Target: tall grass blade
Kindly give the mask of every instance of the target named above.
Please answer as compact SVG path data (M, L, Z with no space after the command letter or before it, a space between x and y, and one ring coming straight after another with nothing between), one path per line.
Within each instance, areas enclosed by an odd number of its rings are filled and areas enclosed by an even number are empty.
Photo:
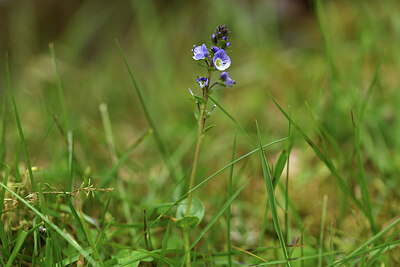
M227 242L228 262L228 266L232 266L232 257L231 255L232 251L230 234L231 236L231 208L230 204L227 208L226 218L227 224ZM230 199L232 192L233 174L234 164L232 164L230 170L229 180L228 189L228 199ZM236 133L235 133L233 145L232 154L232 160L233 162L235 158L236 146Z
M15 262L14 261L18 254L25 240L28 235L29 234L25 231L21 230L17 238L17 241L15 246L7 263L5 266L7 267L16 266L12 264Z
M162 242L162 246L159 259L157 265L157 267L159 267L163 266L166 253L167 253L168 243L170 236L171 220L169 220L164 235Z
M375 70L373 78L369 86L366 94L362 102L361 101L361 105L359 113L359 120L362 121L364 116L365 109L368 103L368 101L371 95L373 90L379 79L379 72L381 67L384 60L384 55L383 55L380 60Z
M293 144L292 135L292 124L290 120L289 119L288 126L288 144L287 149L286 170L286 185L284 194L285 196L284 220L285 224L285 231L286 243L289 244L290 242L290 231L289 210L289 181L290 161L290 155ZM289 107L289 116L291 119L291 111Z
M218 219L225 211L237 197L241 191L245 188L250 181L249 179L245 184L240 187L224 204L218 212L211 218L209 223L207 225L201 232L196 239L192 244L190 247L190 250L192 250L197 243L201 240L206 233L214 224Z
M112 180L117 174L120 168L126 161L129 157L129 156L133 151L136 148L149 136L154 132L151 129L147 131L125 150L118 160L111 168L109 172L104 177L102 182L101 187L105 187L109 186Z
M59 99L62 112L62 117L64 132L67 132L69 127L69 122L67 108L66 109L64 90L62 84L61 78L59 72L55 50L54 43L49 43L49 48L50 54L54 68L56 76L56 83L57 91Z
M2 243L3 247L3 252L7 258L8 256L9 258L11 251L10 252L9 240L5 231L5 229L1 224L0 229L0 239ZM3 211L4 206L5 190L4 188L1 188L0 195L0 218L1 218L4 212ZM6 166L5 177L4 175L3 183L6 184L7 184L9 176L11 171L10 167Z
M283 109L276 101L271 94L267 92L270 97L276 106L281 112L293 125L298 131L308 144L309 144L316 154L328 168L336 179L337 183L342 191L346 196L349 196L352 201L357 205L364 214L366 214L366 211L361 203L350 190L346 183L337 170L335 166L331 160L326 157L318 147L304 132L292 119Z
M209 99L212 100L215 105L231 120L240 130L243 133L247 136L254 146L255 144L256 146L256 142L254 140L243 127L233 116L228 113L215 99L210 96L209 95Z
M319 267L322 266L323 261L323 244L324 240L325 224L326 214L327 208L328 196L326 195L324 195L323 200L322 213L321 218L321 222L319 240L319 247L318 252L319 250L318 264Z
M112 164L115 166L115 172L113 172L114 175L108 177L114 177L118 175L118 171L121 165L127 158L130 153L136 146L128 150L128 155L127 153L125 158L120 163L117 158L114 139L112 128L107 105L103 102L99 107L103 124L104 129L109 151L111 158ZM122 209L127 221L129 224L133 223L132 212L129 204L127 200L128 198L123 181L117 177L118 190L120 194L122 205ZM130 233L133 237L134 233L131 229Z
M361 152L360 135L360 127L359 125L360 121L358 116L358 121L356 122L352 112L352 118L354 133L354 144L357 157L358 166L359 170L359 183L361 190L363 202L366 211L366 215L369 220L371 228L375 235L378 231L375 224L374 217L372 212L372 208L370 199L366 177L364 168L364 164L362 158Z
M37 190L36 183L35 183L33 174L30 160L25 140L22 128L20 121L17 107L12 87L11 81L11 77L9 67L8 58L8 54L6 54L6 73L8 82L9 92L15 117L17 126L18 128L19 136L21 140L23 147L26 159L27 166L29 174L30 181L31 183L32 189L35 193Z
M291 266L289 259L289 255L286 246L284 237L282 232L280 223L277 210L277 206L274 192L274 188L272 183L272 179L270 171L265 155L262 143L260 130L257 121L256 123L258 136L260 149L261 158L264 177L268 194L268 199L270 206L271 212L276 233L278 237L282 250L284 256L287 261L287 266Z
M179 179L176 173L173 165L171 161L169 153L168 153L155 124L153 118L152 118L147 104L144 99L143 93L138 84L132 70L126 57L117 39L115 39L115 43L119 51L127 69L137 94L148 122L153 132L156 143L159 150L167 167L175 180Z
M1 112L1 123L0 121L1 127L0 147L0 171L4 170L5 165L6 149L6 102L7 104L6 99L4 99Z
M68 182L68 187L70 192L74 191L73 190L73 186L74 168L74 135L72 130L68 130L67 138L68 146L68 167L69 171Z

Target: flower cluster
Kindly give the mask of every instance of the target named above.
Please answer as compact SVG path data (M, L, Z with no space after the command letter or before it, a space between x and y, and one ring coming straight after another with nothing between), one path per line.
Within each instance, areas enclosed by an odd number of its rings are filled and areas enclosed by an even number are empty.
M205 44L203 44L200 46L194 46L192 50L193 54L193 59L199 61L201 60L205 62L209 73L208 77L198 77L196 81L200 84L201 89L206 90L206 94L208 94L213 86L218 84L219 85L227 87L236 83L229 76L229 71L225 71L231 66L231 60L226 51L226 49L230 47L231 43L227 41L230 31L223 25L217 27L215 32L211 36L211 47L209 50ZM217 70L222 72L218 80L218 81L210 85L211 73Z

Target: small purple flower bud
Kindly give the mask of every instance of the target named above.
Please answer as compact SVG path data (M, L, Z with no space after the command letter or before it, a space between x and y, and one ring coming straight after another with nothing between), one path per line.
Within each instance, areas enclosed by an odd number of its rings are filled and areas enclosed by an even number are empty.
M220 48L216 46L213 46L211 49L213 53L216 53Z
M231 59L230 58L226 53L224 49L219 49L214 55L213 59L213 63L216 69L221 71L225 70L230 67L231 63Z
M192 50L194 54L193 59L198 60L204 59L205 58L209 55L208 54L207 48L205 44L202 44L202 46L194 46L194 48Z
M209 79L204 77L198 77L196 80L199 84L201 88L203 88L209 84Z
M226 38L228 37L224 36L221 38L226 41L228 39Z
M229 71L227 72L222 72L220 78L220 79L226 87L227 86L232 86L232 85L237 83L229 77Z
M231 42L227 42L226 45L227 49L231 44Z

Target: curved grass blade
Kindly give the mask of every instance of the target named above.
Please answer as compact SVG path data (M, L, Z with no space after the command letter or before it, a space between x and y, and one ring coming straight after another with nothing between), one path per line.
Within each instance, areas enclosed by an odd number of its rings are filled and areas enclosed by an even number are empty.
M23 244L25 240L28 235L28 233L27 232L22 230L19 234L17 238L17 242L7 263L7 264L4 266L9 267L13 266L13 263L17 255Z
M385 234L400 222L400 217L399 217L386 227L360 246L347 256L339 261L337 261L330 265L328 266L341 266L343 265L355 257L359 256L359 253L364 251L370 244L372 244L378 240Z
M59 99L62 112L62 119L64 123L64 132L67 132L69 127L69 123L67 110L65 102L65 98L64 91L62 84L61 79L59 72L55 50L54 43L49 43L49 48L50 54L53 64L56 76L56 83L57 91Z
M23 148L25 154L27 166L29 174L30 181L31 183L32 189L35 193L37 191L37 187L34 178L33 174L30 160L25 140L22 128L20 121L17 107L12 87L11 80L10 70L9 69L8 54L6 54L6 72L10 96L14 113L18 130L21 141L22 142Z
M213 225L218 219L225 211L230 205L237 197L241 191L245 188L250 181L249 179L245 184L240 187L224 204L218 212L214 216L207 225L201 232L197 238L192 244L190 248L191 251L194 247L201 239L205 234Z
M338 183L339 187L345 195L349 196L352 201L357 205L364 214L367 214L362 204L361 203L350 190L343 178L340 175L335 166L329 158L327 158L317 146L304 132L292 119L283 109L276 101L271 94L267 92L271 99L284 116L291 122L293 126L295 126L305 141L309 144L316 154L328 168L336 179L337 183Z
M255 144L256 146L256 142L254 140L247 132L238 121L225 110L215 99L210 96L209 95L209 99L212 100L215 105L231 120L242 132L243 133L247 136L254 146Z
M230 218L231 220L231 208L230 204L229 204L226 215L227 225L227 241L228 261L228 266L232 266L232 261L231 252L232 252L230 235L231 233ZM229 180L228 189L228 199L230 198L232 194L233 172L234 164L232 164L230 170ZM235 133L233 146L232 153L232 160L233 162L235 158L236 146L236 131Z
M376 227L372 211L372 208L368 188L364 166L361 153L360 136L360 125L359 127L360 120L359 116L356 123L352 112L352 120L354 132L354 141L355 151L357 156L357 160L359 171L359 184L361 189L362 197L366 213L366 215L369 220L371 229L375 235L378 231Z
M123 60L128 71L136 92L138 96L144 112L148 122L150 126L153 131L155 140L158 148L162 156L164 161L170 172L175 180L179 179L176 172L169 155L156 127L156 125L153 120L150 114L147 103L145 102L144 97L142 91L139 86L133 73L133 71L129 64L129 63L117 39L115 39L115 43L120 53Z
M291 266L289 259L289 255L286 246L284 237L282 232L280 223L277 210L277 206L274 191L270 170L267 162L262 143L260 130L257 121L256 122L257 130L258 134L260 150L262 165L266 187L268 194L268 201L270 204L271 212L276 233L280 242L282 250L284 256L287 261L287 266Z

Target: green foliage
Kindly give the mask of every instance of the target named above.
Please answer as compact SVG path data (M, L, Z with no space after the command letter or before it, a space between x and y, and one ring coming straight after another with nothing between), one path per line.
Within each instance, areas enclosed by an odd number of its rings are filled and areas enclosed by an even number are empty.
M200 224L204 216L205 210L205 208L203 204L200 199L196 198L193 198L192 201L190 208L189 215L185 216L187 205L187 199L181 202L178 207L177 209L176 216L177 221L176 222L176 226L182 228L187 228L194 227Z
M306 6L292 2L288 6L278 1L199 1L172 1L167 4L160 0L102 1L42 1L0 1L0 16L2 20L0 50L7 51L6 64L0 64L0 266L180 266L188 260L194 266L225 266L248 265L267 266L396 266L400 260L398 171L400 167L400 96L398 76L400 69L400 22L398 1L316 1ZM207 104L200 96L191 97L187 88L200 92L194 74L201 76L214 69L200 62L201 69L194 63L190 49L208 39L211 32L223 22L231 30L232 46L228 47L232 63L230 70L236 81L235 87L213 89ZM187 191L196 137L196 123L188 97L198 105L206 105L205 116L216 105L201 134L203 141L193 188ZM188 217L185 202L190 194L195 195ZM183 237L181 226L188 229L187 240ZM217 73L211 73L213 82L218 79ZM258 121L261 131L254 127L254 120ZM186 240L190 253L184 247Z

